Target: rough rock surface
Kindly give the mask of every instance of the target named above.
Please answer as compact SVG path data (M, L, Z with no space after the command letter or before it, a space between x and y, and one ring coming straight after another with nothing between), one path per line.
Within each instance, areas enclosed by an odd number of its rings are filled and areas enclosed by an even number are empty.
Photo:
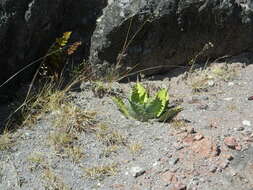
M144 69L156 67L160 67L160 69L146 71L146 73L163 72L170 70L173 67L187 62L196 56L208 42L212 42L215 47L205 52L204 57L215 58L226 55L234 55L244 51L250 51L253 47L253 39L252 35L253 25L252 13L253 3L249 0L242 1L238 0L161 0L119 0L113 2L104 9L104 13L98 20L97 26L92 38L90 59L96 66L97 70L101 69L103 71L102 65L114 64L120 60L122 65L130 67L137 66L137 69ZM130 44L125 51L122 51L125 41ZM129 35L126 34L129 28Z
M1 59L0 61L1 65L0 74L0 84L17 71L38 58L45 55L50 45L54 42L56 37L60 36L64 32L69 30L73 31L73 40L83 41L84 46L82 49L82 55L88 55L88 51L91 35L95 27L96 19L108 2L105 0L78 0L70 1L60 0L56 1L46 0L0 0L0 55ZM31 76L23 75L18 78L20 79ZM6 89L0 89L0 92L4 90L6 94Z

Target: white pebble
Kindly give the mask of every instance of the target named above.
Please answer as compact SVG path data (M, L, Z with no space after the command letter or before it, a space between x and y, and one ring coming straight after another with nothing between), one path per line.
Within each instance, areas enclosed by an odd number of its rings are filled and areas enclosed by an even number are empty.
M227 97L229 98L224 98L225 101L230 101L234 99L231 97Z
M208 85L211 87L212 87L216 84L215 83L213 80L209 80L211 81L208 81Z
M251 126L251 121L247 120L243 120L243 122L242 122L244 126Z
M229 86L234 86L234 83L233 82L229 82L228 85Z
M133 177L137 177L143 174L144 172L145 174L145 170L142 168L138 166L136 167L132 167L130 171L130 173L131 173Z

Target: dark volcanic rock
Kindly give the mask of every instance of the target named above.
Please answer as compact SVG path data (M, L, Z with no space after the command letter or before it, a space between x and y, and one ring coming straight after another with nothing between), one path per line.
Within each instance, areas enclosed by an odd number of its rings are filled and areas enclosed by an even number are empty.
M215 58L226 55L234 55L244 51L251 51L253 47L253 38L252 34L253 30L252 9L253 5L252 1L248 0L241 1L237 0L139 0L119 0L113 2L104 9L104 14L98 20L97 27L92 38L90 59L97 70L106 68L100 66L108 64L111 65L120 60L122 65L132 67L138 65L137 69L145 69L160 66L162 68L155 70L151 70L146 73L163 72L168 71L173 67L187 62L194 57L202 50L204 46L210 42L216 47L209 48L200 59L208 58ZM131 42L126 51L121 54L127 35L128 28L130 30L127 42Z
M18 0L0 0L0 61L1 65L0 74L0 84L21 68L42 56L46 53L50 45L55 41L56 37L61 36L64 31L73 31L72 38L73 41L82 41L84 45L81 54L85 56L89 54L88 50L89 48L91 34L95 28L96 19L99 14L101 14L102 10L107 4L107 0L72 0L68 1L64 0ZM27 78L31 77L23 74L19 79ZM1 88L0 92L7 92Z

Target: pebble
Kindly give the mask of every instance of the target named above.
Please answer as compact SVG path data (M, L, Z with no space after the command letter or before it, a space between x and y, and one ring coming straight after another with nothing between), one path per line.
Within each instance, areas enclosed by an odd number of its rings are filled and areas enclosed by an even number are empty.
M247 98L249 99L247 100L252 101L253 100L253 96Z
M146 171L142 168L138 166L134 167L133 166L130 170L130 174L131 172L132 176L136 178L144 174L145 172Z
M253 133L252 130L248 129L247 128L244 132L243 130L243 134L246 136L253 137Z
M242 150L242 146L241 145L238 145L234 148L238 151L241 151Z
M188 134L192 134L196 133L195 129L192 127L188 128L187 127L187 132Z
M216 84L215 83L213 80L209 80L208 83L209 86L212 87Z
M224 98L225 101L230 101L234 99L231 97L227 97L229 98Z
M163 181L169 184L173 183L177 183L178 181L178 180L174 173L169 171L165 171L167 172L163 173L161 177Z
M191 100L194 101L199 101L199 96L194 95L194 96L191 97Z
M176 183L172 189L173 190L186 190L186 185L185 185L181 183Z
M226 146L232 149L233 149L237 148L235 147L238 146L238 144L235 138L233 137L226 137L224 140L225 145L228 145Z
M237 172L233 170L230 171L231 176L236 176L237 174Z
M220 165L220 168L223 169L227 168L230 162L227 160L223 161L222 161Z
M168 170L174 173L176 173L177 172L179 168L177 167L172 167L168 168Z
M180 144L176 143L175 142L174 146L176 150L180 150L184 148L184 146Z
M215 173L217 169L217 166L213 165L210 167L210 172Z
M246 137L242 139L245 141L248 142L253 142L253 141L252 137Z
M233 82L229 82L228 85L229 86L234 86L234 83Z
M233 160L233 156L231 154L227 154L223 156L228 160L231 161Z
M216 157L219 153L219 149L215 142L207 138L203 138L202 140L196 141L195 141L191 147L192 150L199 156L203 158L205 158Z
M197 108L201 110L207 110L208 109L208 105L206 104L200 104L200 106L199 104Z
M244 126L251 126L251 121L247 120L243 120L242 123Z
M209 97L207 96L202 96L201 99L204 100L209 100Z
M195 186L199 185L199 181L200 181L198 177L193 177L190 181L188 185L188 189L189 187L192 188Z
M242 131L246 128L242 127L237 127L239 128L234 128L235 131Z
M176 165L179 160L179 158L172 158L169 162L170 165Z
M198 141L204 138L205 137L201 134L199 133L195 135L194 140Z
M32 134L28 132L25 132L25 135L28 137L30 137Z

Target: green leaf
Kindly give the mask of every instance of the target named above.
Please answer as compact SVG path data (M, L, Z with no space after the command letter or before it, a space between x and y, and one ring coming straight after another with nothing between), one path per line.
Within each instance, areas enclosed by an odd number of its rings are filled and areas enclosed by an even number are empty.
M61 47L65 46L67 44L70 37L72 33L71 30L70 32L66 32L62 34L64 35L60 38L57 38L56 40L57 44Z
M145 104L141 104L134 102L130 100L129 101L131 109L130 111L130 115L134 118L141 121L145 121L148 120L147 113L145 111Z
M159 117L159 121L165 122L168 121L172 120L177 114L183 110L184 109L180 106L175 106L177 107L173 107L167 110Z
M146 112L149 113L150 117L153 118L160 117L160 116L164 111L168 103L169 98L168 91L165 89L161 89L157 94L146 106Z
M148 94L146 90L140 83L136 83L133 87L132 90L132 94L130 100L132 103L139 104L143 104L147 102L148 100Z
M131 116L128 110L128 108L125 104L121 98L117 97L112 97L112 99L117 106L120 111L128 118Z
M113 99L114 101L117 105L119 109L125 116L129 118L130 117L134 118L140 121L147 121L150 119L158 119L158 121L168 121L174 118L179 112L183 110L180 106L168 108L169 100L168 90L166 89L162 89L158 92L154 98L149 98L149 95L145 88L139 83L138 82L133 86L132 91L131 98L127 100L129 104L125 104L122 100L122 99L114 97Z

